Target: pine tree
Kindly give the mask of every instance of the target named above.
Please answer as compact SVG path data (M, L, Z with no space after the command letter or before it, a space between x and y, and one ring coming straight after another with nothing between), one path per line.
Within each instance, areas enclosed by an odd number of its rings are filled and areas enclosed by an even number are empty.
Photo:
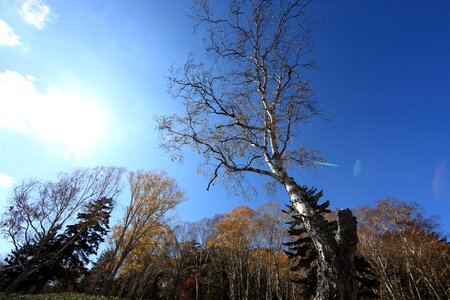
M54 261L49 259L53 253L57 251L60 246L59 240L55 238L53 234L49 234L50 238L38 242L34 241L31 241L17 250L13 250L7 257L5 260L5 265L0 274L1 287L3 291L13 280L36 266L40 266L38 270L16 287L15 292L23 292L32 293L41 291L48 280L52 280L56 279L53 275L56 268L55 264L45 262L50 261Z
M297 259L296 263L291 270L295 272L302 270L306 270L306 275L293 279L293 281L303 286L302 296L306 298L313 296L315 294L317 286L317 266L316 262L318 257L318 252L317 252L310 236L308 235L301 216L297 212L292 205L288 205L288 210L286 212L292 217L292 221L288 222L289 226L288 233L293 237L293 241L284 244L288 247L288 251L285 251L290 259ZM301 189L302 196L311 206L315 211L317 213L324 217L324 215L331 212L329 209L329 200L321 204L318 203L323 194L323 192L313 188L309 188L306 186L302 186ZM325 221L327 228L331 231L336 231L337 227L336 221Z
M291 279L302 286L302 297L307 298L315 295L317 287L317 265L318 253L311 238L308 234L302 218L292 206L288 204L288 208L285 212L291 216L292 220L288 222L289 226L288 232L294 240L284 244L289 248L285 252L291 260L296 260L294 266L290 269L297 274L302 270L306 273L297 278ZM379 283L374 274L371 266L362 256L356 255L354 260L355 264L357 285L358 287L358 299L373 299L378 297L374 291L378 287ZM308 202L318 215L320 215L324 220L326 228L331 234L335 235L338 227L336 220L327 220L326 215L331 213L329 206L329 200L319 205L319 201L323 195L323 191L319 191L315 188L309 188L306 186L302 186L301 191L303 199Z
M89 256L95 254L98 248L109 228L109 219L113 205L111 198L102 198L89 202L85 207L84 212L78 214L77 218L78 222L72 225L68 225L63 233L59 234L49 234L50 238L44 239L37 241L33 241L14 251L5 259L6 264L0 273L0 278L2 282L2 289L6 287L19 277L26 275L26 279L14 288L14 292L20 292L35 293L40 292L47 282L52 281L57 281L61 284L66 285L70 283L74 284L81 274L86 274L87 270L86 266L89 262Z
M57 277L60 281L75 283L74 282L79 276L87 274L87 270L86 266L90 261L89 256L97 254L98 246L104 241L104 237L109 230L109 220L113 205L111 198L102 198L89 203L86 207L84 212L77 214L78 223L72 225L68 225L66 230L60 237L62 244L69 245L60 258L59 264L60 268Z

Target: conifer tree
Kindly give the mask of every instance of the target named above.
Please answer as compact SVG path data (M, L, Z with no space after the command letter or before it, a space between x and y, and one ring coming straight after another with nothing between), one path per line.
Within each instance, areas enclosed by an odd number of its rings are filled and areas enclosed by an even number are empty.
M302 269L305 273L296 278L292 280L302 286L302 297L307 298L315 295L317 287L317 265L318 253L314 244L305 227L301 217L291 204L285 212L291 216L292 220L288 222L289 226L288 233L292 236L292 241L284 244L289 248L285 251L291 260L296 259L295 264L290 270L298 274ZM361 255L356 255L354 260L356 273L357 286L358 288L357 293L358 299L373 299L378 297L374 291L378 287L379 283L374 274L371 266ZM319 204L319 201L323 195L323 191L319 191L315 188L310 188L302 185L301 190L302 196L309 204L314 209L316 214L320 215L324 220L326 227L330 234L335 235L338 228L336 220L327 220L326 215L331 213L329 206L329 200Z
M84 212L78 214L78 223L72 225L68 225L66 230L60 237L62 245L69 245L61 256L59 264L60 268L57 276L60 280L73 281L77 279L80 275L87 274L88 270L86 267L90 260L89 256L97 254L99 245L103 242L105 237L109 230L109 220L113 206L113 200L110 198L101 198L88 204Z
M66 285L70 284L74 285L76 280L83 274L87 273L86 265L89 263L89 256L97 253L98 248L109 228L109 219L113 205L111 198L101 198L87 203L83 212L79 213L77 217L78 222L72 225L68 225L63 233L56 235L49 235L51 239L43 239L36 241L31 241L19 249L12 252L5 260L6 264L0 274L0 278L2 282L2 288L6 288L18 278L24 278L19 285L15 286L13 292L20 292L35 293L40 292L48 281L57 281L61 284ZM31 274L30 270L35 270Z
M288 233L293 237L293 241L284 244L289 248L286 252L290 259L298 259L291 270L295 272L302 270L306 270L306 275L293 279L294 282L301 284L303 288L302 295L303 297L307 298L315 294L317 286L317 265L316 263L318 254L310 236L308 234L301 217L292 205L288 205L288 210L286 212L291 216L292 220L288 222L289 226ZM309 188L306 186L302 186L301 189L302 197L309 203L316 213L324 217L324 215L331 212L329 209L329 200L319 205L319 201L323 194L323 192L313 188ZM336 221L325 221L329 232L336 231L337 227Z

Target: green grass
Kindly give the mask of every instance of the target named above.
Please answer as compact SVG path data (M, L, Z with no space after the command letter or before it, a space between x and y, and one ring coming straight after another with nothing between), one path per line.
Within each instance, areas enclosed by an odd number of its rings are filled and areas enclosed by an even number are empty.
M28 295L14 294L7 296L0 292L0 299L25 300L109 300L120 299L114 297L94 296L82 294L72 293L45 294L32 295Z

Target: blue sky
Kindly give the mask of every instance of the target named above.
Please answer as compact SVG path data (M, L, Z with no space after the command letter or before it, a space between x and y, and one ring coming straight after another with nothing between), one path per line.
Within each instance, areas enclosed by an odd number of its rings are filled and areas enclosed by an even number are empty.
M174 113L180 108L166 93L168 69L173 65L181 65L191 52L201 53L202 37L193 34L192 21L187 17L191 1L143 1L91 0L5 0L0 2L0 207L4 207L12 184L31 177L51 179L60 171L70 171L77 167L104 165L123 166L131 170L166 170L187 193L188 200L177 210L180 220L192 221L227 211L240 204L255 206L269 200L287 201L287 197L282 191L271 198L262 194L249 203L235 197L228 196L219 185L206 193L207 179L197 174L198 157L187 150L184 165L175 164L159 149L153 116ZM295 175L298 181L324 189L325 196L335 208L360 206L390 196L419 203L427 214L439 215L445 232L450 232L450 120L450 3L446 0L422 1L390 0L340 0L315 3L310 10L311 17L320 22L313 36L319 69L309 75L321 107L332 117L332 121L315 120L304 128L301 141L320 150L322 155L339 167L322 166L312 170L299 170ZM265 179L255 177L255 184L262 185Z

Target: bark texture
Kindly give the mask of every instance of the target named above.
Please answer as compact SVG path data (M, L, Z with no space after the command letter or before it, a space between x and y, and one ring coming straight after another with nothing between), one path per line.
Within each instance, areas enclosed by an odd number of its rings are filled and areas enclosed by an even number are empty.
M302 216L316 248L319 254L318 269L317 275L318 279L317 292L315 298L317 300L352 300L356 299L357 290L356 283L356 273L355 269L354 258L358 241L356 222L350 209L338 210L337 217L338 229L335 236L331 235L327 229L323 218L314 212L307 202L301 199L300 187L295 182L292 178L288 178L285 185L294 206Z
M338 224L338 231L335 237L335 241L329 245L323 245L318 268L318 282L317 293L314 299L321 300L331 299L348 300L356 299L356 289L354 257L358 240L356 230L356 223L350 209L339 210L337 218Z

